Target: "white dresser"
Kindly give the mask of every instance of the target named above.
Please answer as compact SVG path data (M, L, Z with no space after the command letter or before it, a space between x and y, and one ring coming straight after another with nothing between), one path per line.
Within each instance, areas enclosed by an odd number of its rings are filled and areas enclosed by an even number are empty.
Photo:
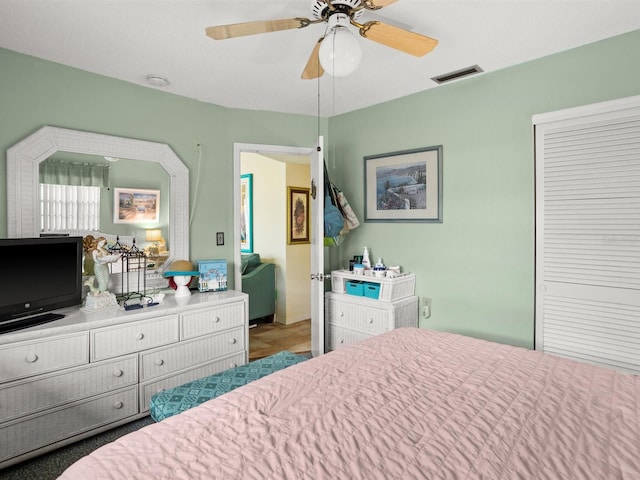
M416 327L418 323L418 297L413 295L415 287L415 275L407 274L394 278L377 278L370 276L357 275L344 271L333 271L332 276L332 292L325 293L325 325L328 350L333 350L400 327ZM365 281L379 286L379 295L377 299L347 294L347 284L349 280Z
M169 294L160 305L131 311L119 309L88 313L75 309L59 310L67 317L54 322L0 335L0 468L4 467L147 415L151 396L160 390L221 371L247 362L248 338L248 296L240 291L197 293L178 302Z

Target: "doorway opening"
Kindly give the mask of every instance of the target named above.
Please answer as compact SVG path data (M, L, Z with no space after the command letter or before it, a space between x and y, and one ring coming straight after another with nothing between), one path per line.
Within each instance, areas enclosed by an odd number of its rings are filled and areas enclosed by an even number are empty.
M309 353L311 350L311 320L308 319L286 325L277 322L269 323L258 322L255 327L249 330L249 362L272 355L281 351L288 351L294 353Z
M310 188L311 149L307 148L266 145L236 144L234 155L234 180L237 186L234 197L235 275L235 289L248 293L250 297L249 314L250 328L249 359L253 360L285 350L300 353L311 351L311 288L309 278L311 267L311 244L289 243L287 227L288 213L288 191L289 187ZM268 270L259 281L251 276L250 265L256 265L263 270ZM263 304L275 301L271 310Z

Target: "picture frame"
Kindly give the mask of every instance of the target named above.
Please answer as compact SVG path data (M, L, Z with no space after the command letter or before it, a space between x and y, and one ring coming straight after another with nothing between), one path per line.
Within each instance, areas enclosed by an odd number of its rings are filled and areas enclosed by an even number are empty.
M412 222L443 223L443 147L440 145L428 147L369 156L364 156L365 184L365 222Z
M287 234L288 244L310 244L310 188L288 187L287 216Z
M197 262L199 275L198 282L198 289L200 292L217 291L226 291L228 286L227 271L227 262L223 259L215 259L213 260L201 260Z
M253 174L242 174L240 180L240 226L241 230L240 235L240 248L242 253L253 253Z
M114 188L114 213L113 224L121 224L158 223L160 218L160 190L155 190L135 188Z

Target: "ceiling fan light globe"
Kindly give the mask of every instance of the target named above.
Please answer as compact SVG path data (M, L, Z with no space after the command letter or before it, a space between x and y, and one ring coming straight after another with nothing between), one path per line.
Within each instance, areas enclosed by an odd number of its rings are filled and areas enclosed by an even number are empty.
M330 75L340 77L349 75L357 69L361 60L362 54L359 42L347 27L338 26L333 28L322 42L319 51L319 56L320 62L324 70Z

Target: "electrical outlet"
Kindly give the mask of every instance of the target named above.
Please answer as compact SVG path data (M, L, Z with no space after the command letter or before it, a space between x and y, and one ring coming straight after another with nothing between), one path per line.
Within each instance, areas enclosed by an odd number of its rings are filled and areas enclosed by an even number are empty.
M224 245L224 232L217 232L216 235L216 244L219 246Z
M431 317L432 300L431 298L423 297L422 300L422 317L426 319Z

